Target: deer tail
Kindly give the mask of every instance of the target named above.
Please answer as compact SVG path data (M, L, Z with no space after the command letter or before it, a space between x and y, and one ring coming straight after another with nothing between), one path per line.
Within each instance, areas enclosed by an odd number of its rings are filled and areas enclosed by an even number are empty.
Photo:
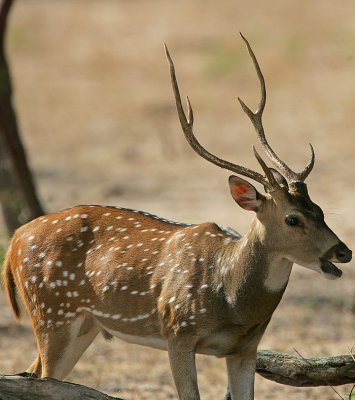
M11 250L9 249L7 252L3 265L3 270L2 274L4 290L16 320L20 320L20 310L17 299L16 292L16 282L15 282L11 266L10 257Z

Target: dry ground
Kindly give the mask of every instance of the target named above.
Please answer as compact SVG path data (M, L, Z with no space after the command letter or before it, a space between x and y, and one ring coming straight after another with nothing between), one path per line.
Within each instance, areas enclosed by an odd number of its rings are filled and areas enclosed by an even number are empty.
M334 2L300 0L296 2L251 0L181 0L177 1L157 0L18 0L11 16L8 47L15 86L15 101L25 141L43 202L49 211L81 203L122 205L146 210L171 219L194 222L213 220L245 232L252 215L238 208L229 196L227 182L228 173L210 165L197 157L185 143L176 117L162 42L168 43L176 64L182 91L189 94L195 110L196 124L195 131L203 144L217 154L256 169L250 146L256 141L252 127L238 106L235 96L239 95L250 104L257 104L258 88L251 62L237 32L242 31L251 41L264 71L269 91L265 122L269 138L278 153L296 170L304 166L308 155L308 142L313 143L317 156L316 167L308 181L312 198L323 207L330 225L350 247L355 244L355 221L352 210L355 193L355 128L354 124L355 48L354 0ZM337 281L327 281L315 273L295 266L288 290L270 325L260 347L291 353L296 349L306 356L345 354L354 343L355 269L353 264L344 267L344 277ZM165 353L114 341L106 344L101 337L92 345L68 379L129 399L176 399ZM35 356L35 344L28 323L21 326L15 324L0 292L0 372L9 373L24 370ZM282 386L257 378L256 399L334 399L338 397L328 388L298 389ZM223 361L212 358L198 358L202 399L222 399L226 384ZM348 386L337 389L343 394L349 391Z

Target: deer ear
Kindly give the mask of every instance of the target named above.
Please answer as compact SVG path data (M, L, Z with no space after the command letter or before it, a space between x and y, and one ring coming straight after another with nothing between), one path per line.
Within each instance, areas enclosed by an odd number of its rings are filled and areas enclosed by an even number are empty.
M245 180L239 177L233 175L229 177L229 183L231 194L234 200L244 209L253 211L257 212L262 203L262 196L255 188L255 187Z

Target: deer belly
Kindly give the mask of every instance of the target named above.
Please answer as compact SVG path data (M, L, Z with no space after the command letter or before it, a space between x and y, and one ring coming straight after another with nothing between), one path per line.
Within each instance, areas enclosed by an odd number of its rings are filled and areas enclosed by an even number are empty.
M196 353L208 355L212 355L218 357L224 357L229 355L253 351L255 350L261 338L262 334L256 334L254 333L250 334L246 333L244 327L237 327L239 328L226 329L216 332L200 340L196 347Z
M165 339L161 337L157 336L146 336L130 335L105 327L104 329L112 335L121 339L129 343L137 344L162 350L167 350L167 343Z

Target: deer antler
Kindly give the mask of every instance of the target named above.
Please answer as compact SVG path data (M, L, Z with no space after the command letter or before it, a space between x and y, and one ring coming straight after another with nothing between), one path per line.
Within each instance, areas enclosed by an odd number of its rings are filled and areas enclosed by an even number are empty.
M208 161L220 167L252 179L262 184L270 190L273 190L279 187L271 172L268 168L265 163L261 164L269 180L259 173L242 166L231 163L216 156L206 150L198 141L194 135L193 130L193 111L188 96L187 101L188 114L187 118L182 105L178 84L176 77L174 64L166 45L164 43L166 54L170 69L171 80L176 103L177 110L181 125L186 138L191 147L202 157ZM260 163L260 156L258 160Z
M304 182L304 181L313 169L315 158L314 150L310 143L311 153L311 157L309 162L302 172L298 173L291 170L275 153L268 143L267 139L266 139L262 122L262 115L265 107L266 99L266 94L265 81L256 57L247 39L240 33L241 36L247 47L249 54L251 57L260 83L261 91L261 96L258 107L254 114L249 107L238 97L238 99L243 109L253 124L257 134L257 136L262 147L268 157L271 161L285 176L290 183L297 182Z

